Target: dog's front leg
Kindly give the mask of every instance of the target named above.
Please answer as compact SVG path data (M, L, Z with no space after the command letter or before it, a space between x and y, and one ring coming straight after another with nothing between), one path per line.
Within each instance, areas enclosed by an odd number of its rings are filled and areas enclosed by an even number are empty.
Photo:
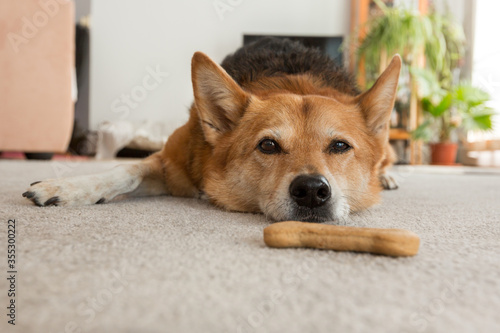
M33 183L23 195L25 197L33 201L37 206L73 206L104 203L114 198L119 195L130 193L133 195L158 195L167 193L167 189L165 185L161 156L157 153L137 164L124 165L120 165L106 172L100 174L57 179L51 179Z
M386 190L393 190L398 189L398 184L396 180L388 172L388 170L393 164L397 159L396 153L392 147L388 142L386 148L386 155L381 165L380 170L379 179L383 188Z

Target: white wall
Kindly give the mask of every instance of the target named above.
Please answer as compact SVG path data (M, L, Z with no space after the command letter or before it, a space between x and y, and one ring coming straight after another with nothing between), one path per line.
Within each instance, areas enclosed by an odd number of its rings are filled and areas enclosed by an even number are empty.
M349 29L350 1L338 0L94 0L92 5L91 72L90 120L91 128L95 129L100 122L107 120L125 119L135 121L146 119L167 122L169 127L173 129L185 122L188 116L188 109L192 101L192 88L190 78L190 65L191 57L195 51L203 51L218 62L241 45L243 33L292 35L346 36ZM148 77L148 71L157 68L170 74L154 88L155 82ZM133 93L138 99L145 98L133 109L120 100L120 95ZM231 9L218 14L215 5ZM146 85L151 91L142 88L144 79ZM147 96L141 96L146 91Z

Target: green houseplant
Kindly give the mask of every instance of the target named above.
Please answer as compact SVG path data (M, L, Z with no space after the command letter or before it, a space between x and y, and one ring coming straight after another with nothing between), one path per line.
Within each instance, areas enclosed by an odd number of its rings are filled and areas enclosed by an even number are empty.
M375 80L378 75L385 67L390 57L397 52L401 55L404 63L407 67L422 67L420 54L424 56L427 67L439 73L440 79L444 83L451 83L452 72L464 54L465 37L462 28L449 17L432 11L428 14L422 14L417 11L404 8L388 7L380 0L374 0L382 14L369 19L366 24L367 33L357 47L358 61L364 61L368 85ZM349 41L356 44L356 40Z
M433 164L454 164L458 146L451 136L459 129L463 134L469 131L486 131L492 129L492 116L496 113L486 103L491 99L487 92L464 81L445 89L435 73L428 70L414 70L413 74L418 80L419 92L423 109L425 113L425 120L413 133L414 138L427 142L431 142L431 160Z
M414 113L419 105L423 109L424 118L421 124L415 122L405 125L411 130L413 140L432 141L431 148L434 158L433 163L451 163L455 161L457 146L453 141L452 133L459 129L463 131L472 130L487 130L492 128L491 117L494 112L485 105L489 98L488 94L466 82L456 83L457 71L465 53L465 35L460 24L455 23L450 15L442 15L432 10L427 14L422 14L417 11L404 8L389 8L380 0L373 0L380 9L381 14L367 21L367 33L358 46L358 60L364 61L366 70L366 78L369 86L387 63L388 54L401 53L404 67L400 81L400 91L411 95L409 109ZM451 150L447 153L452 162L444 161L438 156L441 151Z

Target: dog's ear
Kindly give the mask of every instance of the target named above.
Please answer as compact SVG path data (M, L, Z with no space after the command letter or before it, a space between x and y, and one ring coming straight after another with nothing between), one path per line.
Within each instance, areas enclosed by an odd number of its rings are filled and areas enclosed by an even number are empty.
M395 55L389 65L369 90L357 97L359 105L360 105L364 114L367 125L374 135L382 140L387 140L389 129L389 123L392 110L394 106L399 77L401 66L401 58L399 55Z
M192 58L192 80L195 102L199 115L205 137L210 144L214 145L220 135L233 129L243 114L250 97L227 73L224 69L213 61L206 54L197 51Z

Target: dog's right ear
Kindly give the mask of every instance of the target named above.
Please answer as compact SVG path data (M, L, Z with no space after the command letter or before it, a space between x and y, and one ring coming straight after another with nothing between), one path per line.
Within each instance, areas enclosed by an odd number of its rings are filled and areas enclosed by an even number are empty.
M390 118L394 105L402 61L400 55L395 55L388 66L369 90L357 97L359 105L361 106L364 114L367 126L375 136L377 138L384 142L388 141Z
M227 73L224 69L213 61L206 54L197 51L192 58L192 80L195 102L199 115L205 138L211 145L215 144L220 135L233 129L242 116L250 97Z

